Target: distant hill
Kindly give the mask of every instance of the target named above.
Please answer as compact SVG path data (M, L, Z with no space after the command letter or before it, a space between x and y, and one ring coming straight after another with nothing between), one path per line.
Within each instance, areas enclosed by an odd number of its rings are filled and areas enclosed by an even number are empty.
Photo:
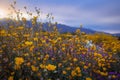
M61 29L61 32L74 32L78 29L79 29L79 28L75 27L73 27L61 24L58 24L57 27L59 29ZM83 33L84 32L88 34L93 34L97 32L95 31L90 29L82 28L81 28L80 29Z
M66 33L66 32L69 32L72 33L75 32L76 30L80 28L77 28L77 27L72 27L72 26L64 25L64 24L57 24L57 28L58 28L58 30L60 33ZM86 34L93 34L95 33L98 32L98 33L105 33L105 34L110 34L110 33L106 33L106 32L100 32L100 31L96 31L91 29L84 28L84 27L80 29L83 32L85 32ZM2 25L8 26L6 25L8 22L11 22L10 20L9 21L5 19L0 20L0 23L2 23ZM48 26L48 23L43 23L43 29L46 30ZM30 21L27 21L27 25L28 27L31 27L32 25ZM120 37L120 33L117 33L117 34L111 34L112 35L114 36ZM13 22L13 21L12 21Z
M63 24L57 24L58 31L62 33L68 32L72 33L76 31L76 30L80 28L68 26ZM83 32L87 33L88 34L92 34L96 33L96 31L89 29L83 28L79 29ZM48 27L48 23L44 23L43 25L45 29L46 28Z

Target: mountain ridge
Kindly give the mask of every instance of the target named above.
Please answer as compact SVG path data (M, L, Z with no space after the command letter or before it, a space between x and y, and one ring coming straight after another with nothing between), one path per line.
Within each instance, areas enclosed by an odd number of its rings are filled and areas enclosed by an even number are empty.
M59 24L61 23L57 24L57 26L55 27L57 27L59 32L61 33L65 33L68 32L73 33L78 29L82 30L80 31L82 32L86 32L84 33L88 34L101 33L110 34L114 36L120 37L120 33L117 33L113 34L105 32L99 31L94 30L83 27L82 28L70 26L63 24ZM4 25L5 25L10 21L8 21L5 19L1 19L0 22L1 23ZM48 27L48 22L44 22L46 23L43 23L43 27L44 29ZM32 26L31 21L27 21L27 23L26 23L28 27Z

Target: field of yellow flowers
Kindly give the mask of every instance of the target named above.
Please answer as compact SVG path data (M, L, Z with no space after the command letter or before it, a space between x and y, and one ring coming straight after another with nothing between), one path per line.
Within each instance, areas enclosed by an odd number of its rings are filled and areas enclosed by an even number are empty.
M43 23L38 23L37 21L37 17L34 16L31 20L32 27L26 27L26 18L22 17L21 21L17 20L12 20L12 21L8 19L8 22L7 27L3 25L0 25L0 80L119 80L120 78L120 42L117 38L110 35L104 34L84 34L86 33L80 31L80 29L76 30L75 34L69 33L63 34L59 33L56 26L58 24L48 23L49 28L45 31L42 30L43 26Z

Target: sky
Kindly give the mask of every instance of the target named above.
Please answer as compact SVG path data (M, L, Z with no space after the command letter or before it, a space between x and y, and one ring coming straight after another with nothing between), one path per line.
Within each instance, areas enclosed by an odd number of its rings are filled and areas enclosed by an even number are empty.
M26 5L33 14L35 12L34 8L37 7L39 7L43 13L43 17L45 16L44 14L51 13L53 14L55 18L54 21L57 21L59 23L75 27L79 27L80 23L81 25L82 23L83 27L99 31L102 31L112 33L120 33L120 8L119 3L120 5L120 0L16 0L17 2L16 8L21 9L25 14L25 11L23 9L24 5L25 7ZM8 6L14 1L12 0L0 0L0 13L3 14L2 12L4 11L4 13L8 13Z

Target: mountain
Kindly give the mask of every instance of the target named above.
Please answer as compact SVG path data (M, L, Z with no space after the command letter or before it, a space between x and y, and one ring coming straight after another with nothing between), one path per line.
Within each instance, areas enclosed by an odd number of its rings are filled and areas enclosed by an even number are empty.
M58 31L61 33L65 33L68 32L72 33L76 31L76 30L80 28L75 27L72 27L67 25L61 24L57 24ZM84 28L79 29L82 31L80 32L84 32L88 34L93 34L97 32L98 33L102 33L109 34L111 33L102 32L89 29L82 27ZM11 22L14 23L12 20L1 19L0 22L1 24L7 27L8 27L7 23ZM43 29L46 30L48 29L48 23L46 22L47 23L43 23ZM31 27L32 26L31 21L27 21L26 25L27 23L27 27ZM111 34L114 36L120 37L120 33L116 34ZM16 25L16 24L15 23L15 25Z
M68 32L72 33L76 31L76 30L80 28L68 26L63 24L57 24L57 28L60 33L64 33ZM84 28L79 29L83 32L87 33L88 34L93 34L97 32L98 31L95 31L90 29ZM48 23L44 23L43 26L44 30L45 29L48 27Z
M57 27L59 30L60 28L62 32L75 32L78 28L79 30L79 28L69 26L61 24L58 24ZM84 28L80 28L80 30L83 32L87 33L88 34L92 34L96 32L96 31L89 29Z

